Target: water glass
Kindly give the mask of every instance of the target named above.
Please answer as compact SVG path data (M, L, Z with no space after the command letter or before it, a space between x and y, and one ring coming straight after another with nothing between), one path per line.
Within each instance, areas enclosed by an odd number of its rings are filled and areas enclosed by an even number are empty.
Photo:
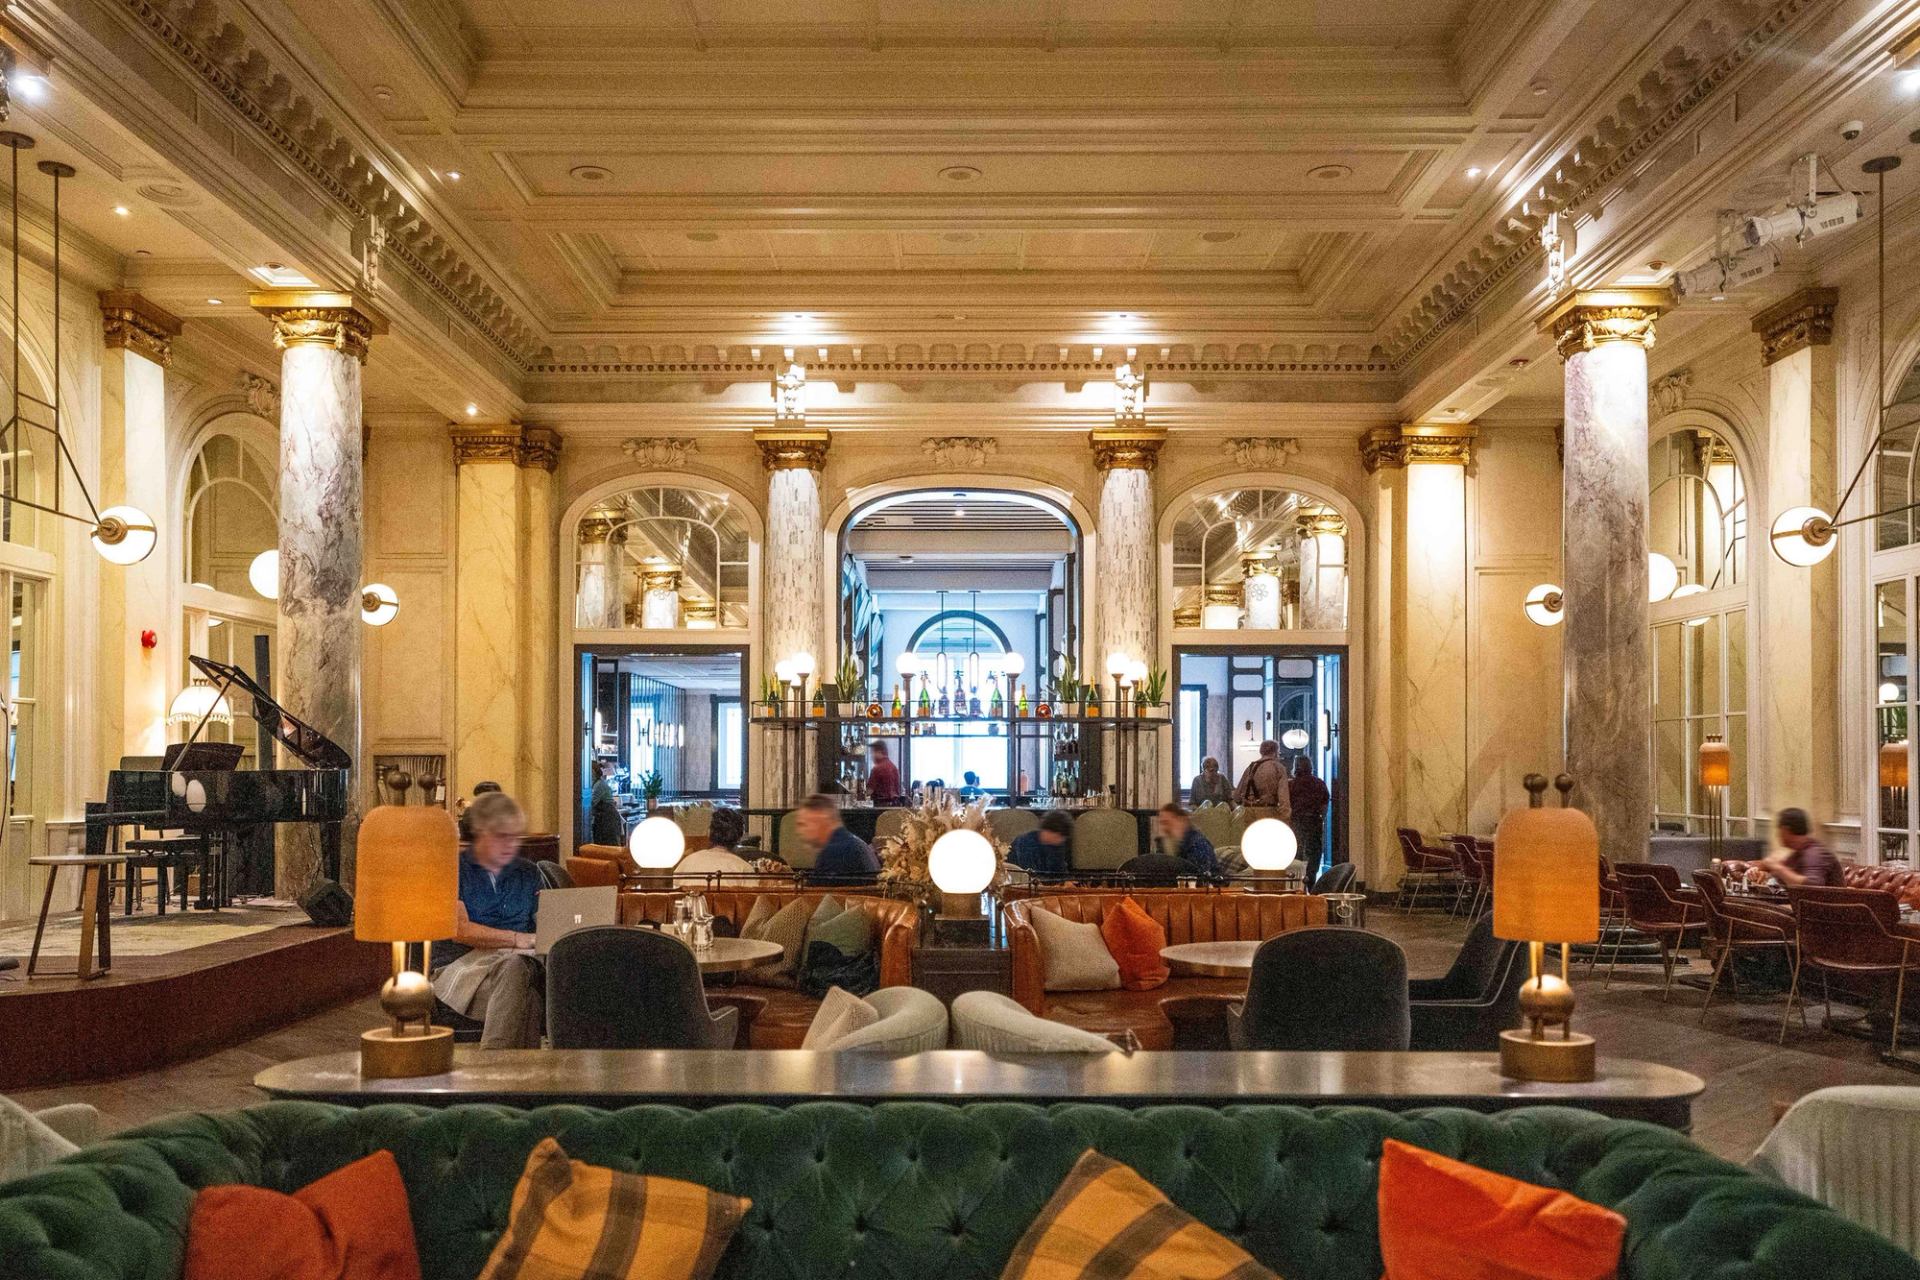
M689 946L698 953L710 950L713 944L713 918L709 915L695 917L690 926Z

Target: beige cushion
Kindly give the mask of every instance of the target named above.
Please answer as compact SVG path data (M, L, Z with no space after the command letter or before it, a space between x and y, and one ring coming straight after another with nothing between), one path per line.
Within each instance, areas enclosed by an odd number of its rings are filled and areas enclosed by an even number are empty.
M799 962L811 914L805 898L796 898L776 909L768 895L759 895L741 929L741 938L777 942L783 949L782 959L742 972L739 980L745 984L782 987L795 986L794 974Z
M831 1050L851 1034L872 1026L881 1020L881 1013L874 1005L836 985L829 989L808 1029L801 1047L808 1050Z
M0 1097L0 1182L31 1174L78 1150L78 1146L11 1099Z
M832 1046L836 1051L908 1054L947 1047L949 1021L947 1008L937 996L915 987L881 987L865 999L881 1015L876 1023L842 1037Z
M952 1005L952 1040L953 1048L998 1053L1108 1053L1118 1051L1115 1043L1096 1033L1034 1015L1010 997L995 991L969 991L956 996Z
M1038 938L1043 968L1043 987L1048 991L1111 990L1121 988L1120 970L1109 950L1097 924L1073 922L1042 907L1029 906L1028 916Z

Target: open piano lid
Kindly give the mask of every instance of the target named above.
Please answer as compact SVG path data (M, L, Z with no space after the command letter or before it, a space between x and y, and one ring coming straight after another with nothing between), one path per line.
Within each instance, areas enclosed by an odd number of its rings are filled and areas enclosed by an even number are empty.
M241 668L200 656L190 656L191 664L227 692L242 690L253 698L252 716L309 767L319 769L351 769L353 762L349 754L325 735L285 710Z

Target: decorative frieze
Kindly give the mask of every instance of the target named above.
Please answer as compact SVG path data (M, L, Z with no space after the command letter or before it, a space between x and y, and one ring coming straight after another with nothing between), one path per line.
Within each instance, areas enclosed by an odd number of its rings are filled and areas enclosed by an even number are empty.
M248 303L274 322L274 345L280 349L303 345L323 346L347 353L364 364L372 338L387 331L386 319L357 294L317 289L279 289L252 293Z
M1377 427L1370 430L1361 437L1359 445L1363 467L1370 474L1384 467L1397 469L1416 464L1440 464L1466 466L1471 462L1471 447L1478 430L1469 423L1417 424Z
M243 370L237 376L235 388L244 398L250 411L264 418L278 422L280 408L280 394L278 384L271 379Z
M1563 360L1580 351L1589 351L1608 342L1631 342L1649 349L1654 345L1656 319L1672 306L1672 294L1666 288L1618 288L1575 292L1541 320L1541 331L1550 333Z
M684 467L690 454L698 451L699 446L696 438L659 436L655 437L633 437L622 442L621 449L637 465L648 470L676 470Z
M1828 345L1832 343L1834 314L1839 292L1833 288L1811 287L1799 291L1757 315L1752 322L1752 331L1761 336L1762 360L1764 365L1770 365L1811 346Z
M139 293L128 290L104 290L99 295L105 348L129 350L165 368L171 364L171 340L182 332L183 322Z
M1652 382L1649 387L1649 402L1653 417L1657 419L1679 411L1684 407L1690 391L1693 378L1690 368L1683 368L1666 374Z
M1300 450L1300 441L1290 437L1239 437L1229 439L1226 443L1237 466L1247 469L1273 469L1285 466Z
M967 436L950 436L923 439L921 447L923 452L936 467L947 470L978 470L984 468L997 452L998 441L991 437Z

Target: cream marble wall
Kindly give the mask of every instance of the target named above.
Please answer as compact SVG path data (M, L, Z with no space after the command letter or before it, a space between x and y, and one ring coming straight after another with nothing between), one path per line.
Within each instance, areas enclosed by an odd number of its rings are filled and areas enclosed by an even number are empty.
M453 621L457 701L454 716L453 775L455 795L470 795L475 781L493 780L514 791L521 791L522 712L521 661L522 626L528 607L528 569L522 536L524 513L519 469L511 460L470 462L458 468L456 481L455 598Z
M1465 826L1466 806L1468 635L1467 468L1451 463L1415 463L1405 468L1405 607L1396 620L1401 633L1401 678L1404 682L1406 767L1401 811L1407 824L1426 832L1455 832Z
M557 573L558 532L554 502L556 485L553 473L538 467L520 469L524 523L521 536L525 552L525 610L521 622L520 732L518 769L520 792L531 831L550 831L557 817L555 799L560 783L556 775L555 736L550 727L558 712L553 620L559 608Z

